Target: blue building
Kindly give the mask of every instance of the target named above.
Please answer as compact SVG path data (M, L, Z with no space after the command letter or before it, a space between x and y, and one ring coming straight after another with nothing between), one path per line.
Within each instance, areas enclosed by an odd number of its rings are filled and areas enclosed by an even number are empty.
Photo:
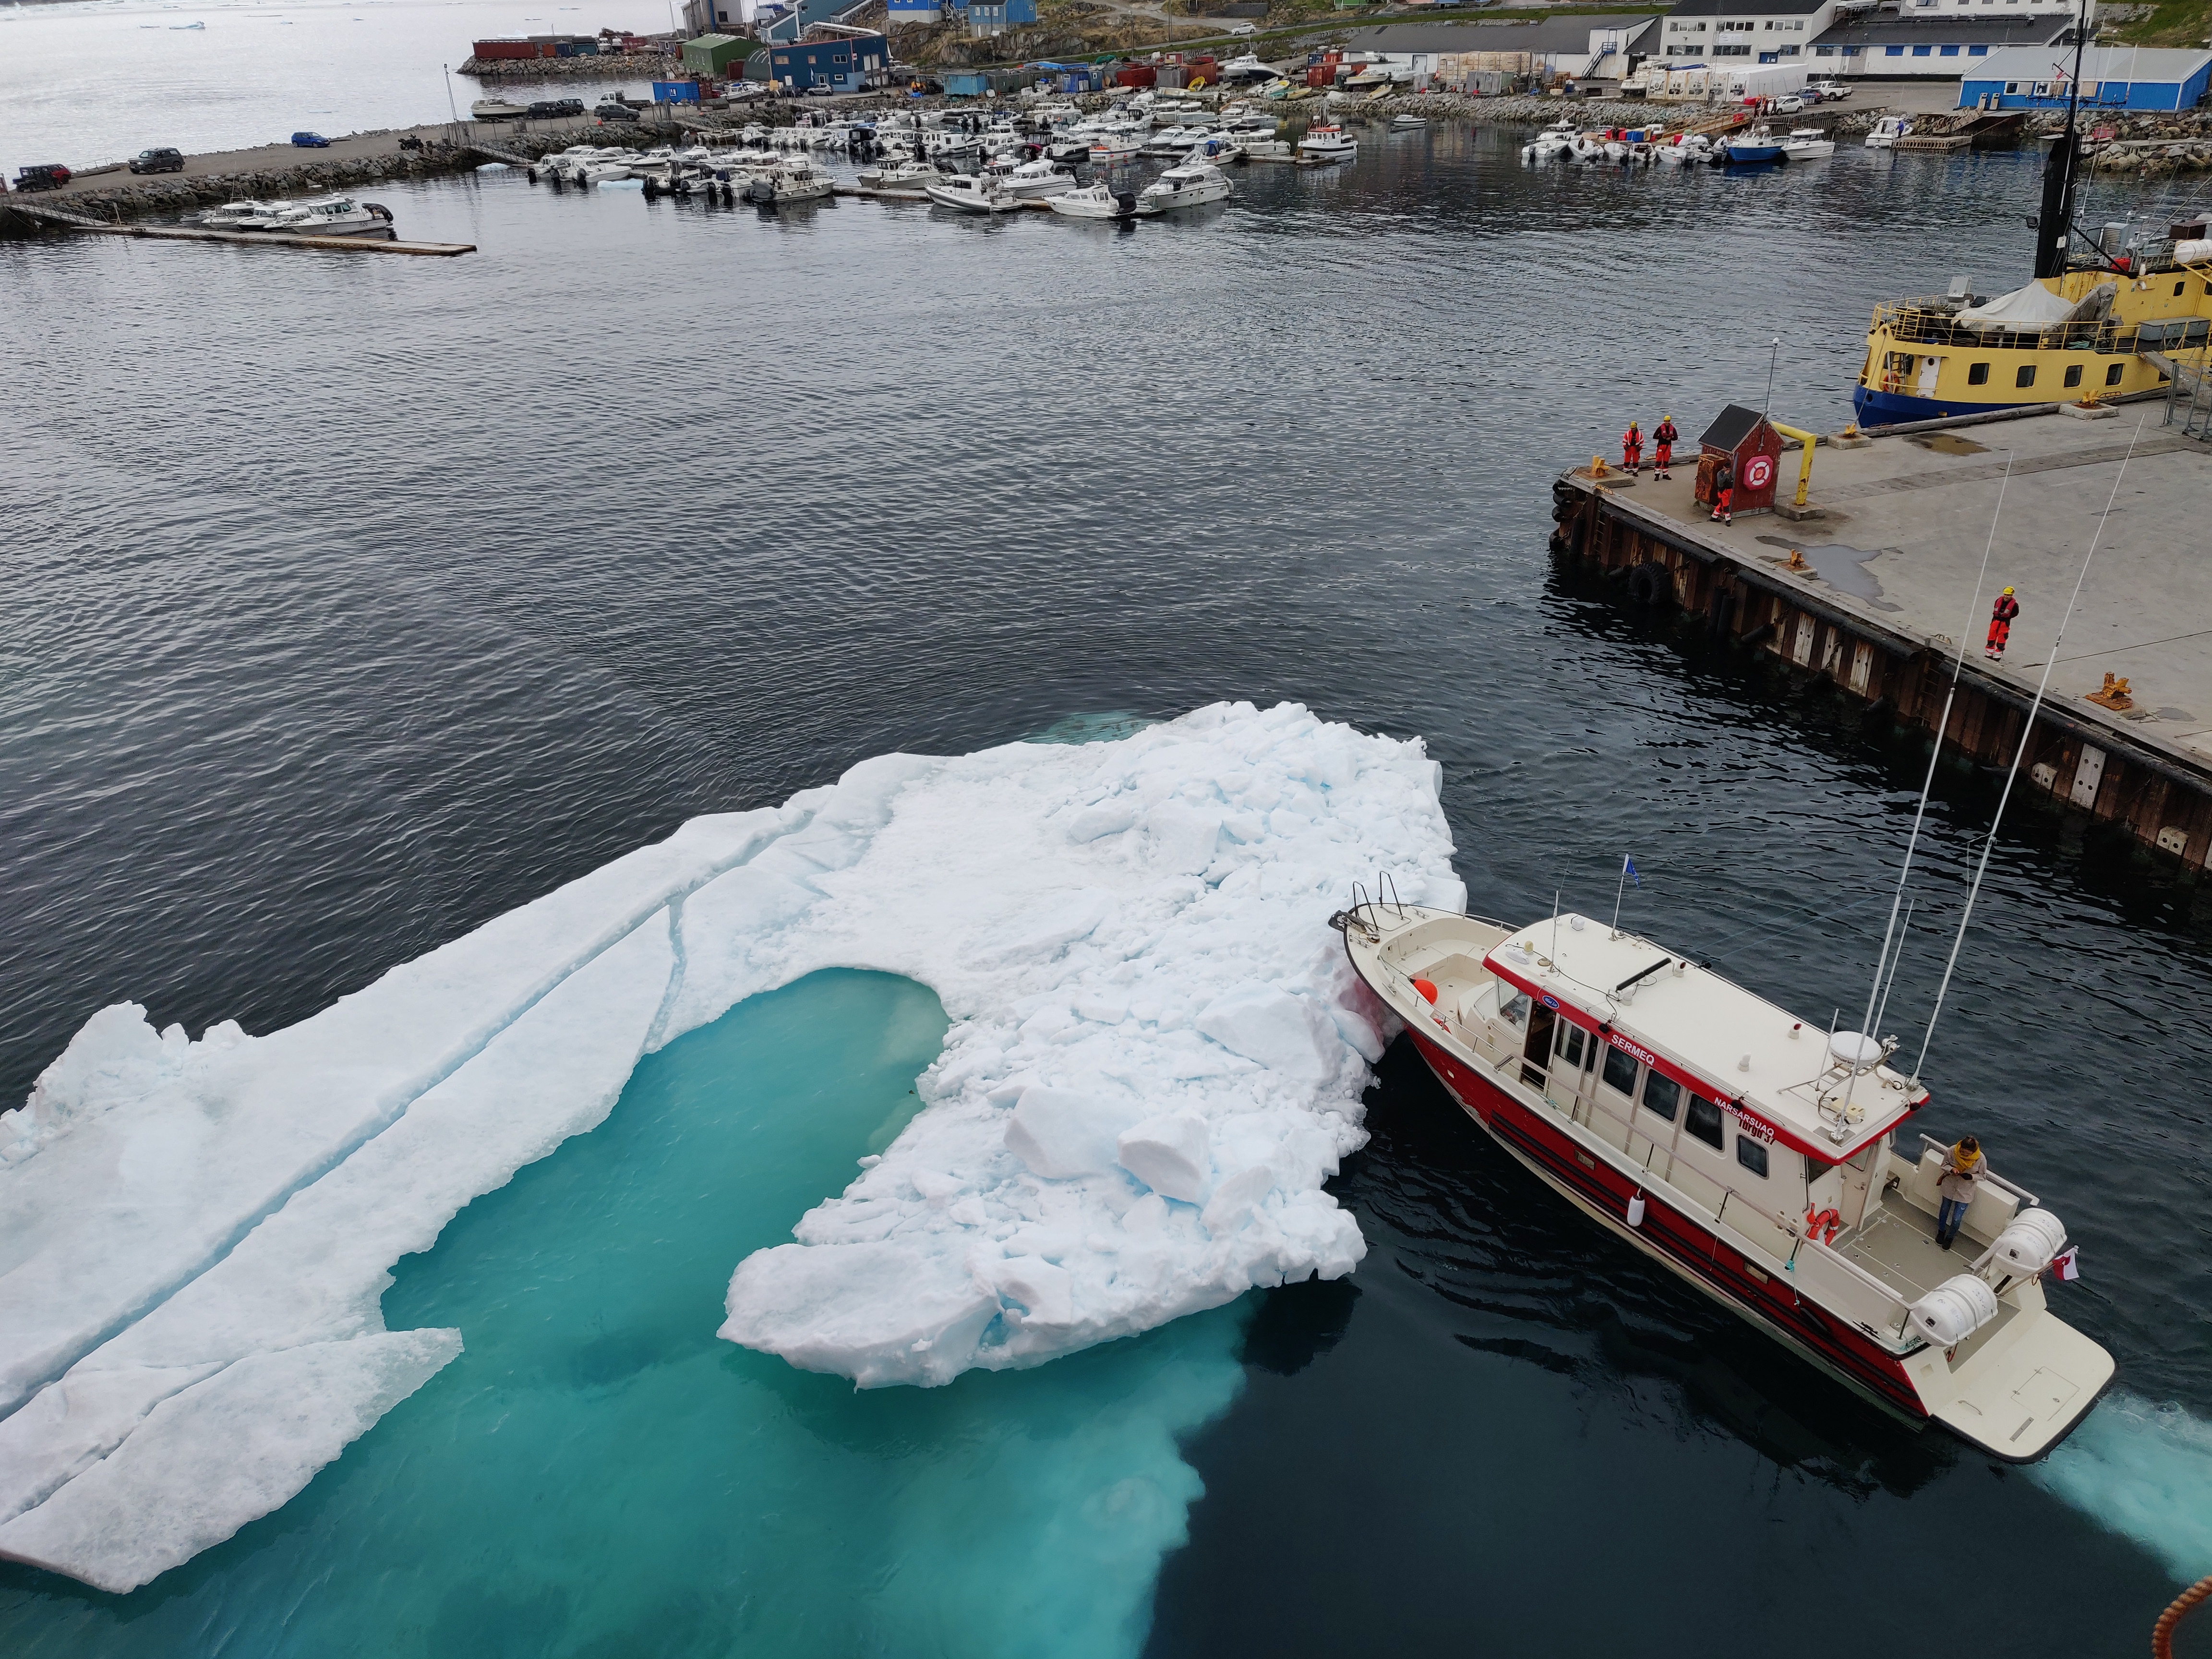
M2079 102L2088 110L2173 111L2193 109L2204 100L2212 75L2212 50L2092 47L2082 52ZM1992 54L1963 71L1960 107L2010 109L2057 109L2065 107L2073 91L2074 52L2017 47Z
M956 11L968 26L971 36L988 36L1002 33L1010 27L1032 24L1038 21L1036 0L970 0L963 5L960 0L944 0L947 9Z
M842 94L866 90L872 76L881 76L890 61L885 36L874 33L858 34L772 46L769 52L770 78L786 92L802 92L820 86Z

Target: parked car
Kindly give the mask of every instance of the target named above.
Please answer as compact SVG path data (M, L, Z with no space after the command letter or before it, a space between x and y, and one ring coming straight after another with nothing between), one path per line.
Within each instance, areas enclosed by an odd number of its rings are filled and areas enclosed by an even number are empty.
M615 102L605 102L598 106L592 112L597 119L603 123L610 121L624 122L635 122L640 119L639 113L624 104Z
M137 174L177 172L184 169L185 159L180 150L173 148L155 148L143 150L128 162L129 172Z
M72 173L66 166L57 163L27 166L20 169L14 187L18 192L33 192L59 189L70 182Z
M1256 26L1250 23L1237 23L1230 26L1226 32L1232 36L1252 36L1257 33Z
M1771 106L1771 112L1778 114L1792 114L1800 112L1807 106L1805 100L1800 95L1788 94L1775 99Z
M583 116L585 110L582 101L577 99L536 100L527 106L527 114L530 118L556 118Z
M321 149L330 147L330 140L313 131L296 131L291 137L290 143L296 147Z

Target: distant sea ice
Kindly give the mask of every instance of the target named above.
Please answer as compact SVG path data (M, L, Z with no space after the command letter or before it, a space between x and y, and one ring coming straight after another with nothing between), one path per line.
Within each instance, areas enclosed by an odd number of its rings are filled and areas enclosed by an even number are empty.
M299 1024L257 1038L226 1021L194 1042L126 1003L94 1014L0 1133L0 1553L118 1592L136 1588L288 1501L353 1439L459 1352L465 1331L386 1331L380 1303L392 1263L430 1246L460 1207L606 1116L638 1059L751 996L831 966L895 971L932 987L954 1021L913 1121L848 1188L799 1219L793 1240L736 1265L722 1335L865 1384L946 1382L968 1368L1030 1365L1290 1279L1351 1272L1365 1246L1321 1185L1362 1141L1360 1093L1386 1032L1323 921L1356 880L1388 869L1409 900L1459 907L1436 768L1419 744L1358 734L1294 706L1218 705L1109 743L1008 745L956 760L884 756L776 808L703 818L415 961Z

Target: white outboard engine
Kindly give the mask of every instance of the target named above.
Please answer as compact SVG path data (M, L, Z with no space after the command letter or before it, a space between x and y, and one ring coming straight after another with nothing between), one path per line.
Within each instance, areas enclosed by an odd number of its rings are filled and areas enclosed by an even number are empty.
M2032 1278L2044 1271L2066 1246L2067 1236L2063 1224L2051 1212L2039 1207L2021 1212L2002 1231L1989 1251L1974 1264L1978 1269L1992 1263L1999 1264L2005 1273L2018 1279Z
M1912 1329L1933 1346L1948 1349L1997 1317L1997 1298L1990 1285L1975 1273L1965 1273L1953 1277L1920 1297L1909 1310L1909 1322Z

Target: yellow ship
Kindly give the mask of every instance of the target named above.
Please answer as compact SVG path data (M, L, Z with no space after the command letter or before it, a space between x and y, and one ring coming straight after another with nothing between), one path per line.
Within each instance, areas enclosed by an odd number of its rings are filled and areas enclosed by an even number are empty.
M2212 331L2212 244L2203 213L2125 239L2124 226L2088 235L2074 223L2075 191L2082 152L2070 118L2046 163L2033 278L2026 287L1991 299L1965 293L1962 281L1948 295L1886 302L1875 307L1853 407L1861 427L1874 427L2052 403L2099 401L2159 389L2179 379L2182 391L2196 392L2206 371L2208 332Z

